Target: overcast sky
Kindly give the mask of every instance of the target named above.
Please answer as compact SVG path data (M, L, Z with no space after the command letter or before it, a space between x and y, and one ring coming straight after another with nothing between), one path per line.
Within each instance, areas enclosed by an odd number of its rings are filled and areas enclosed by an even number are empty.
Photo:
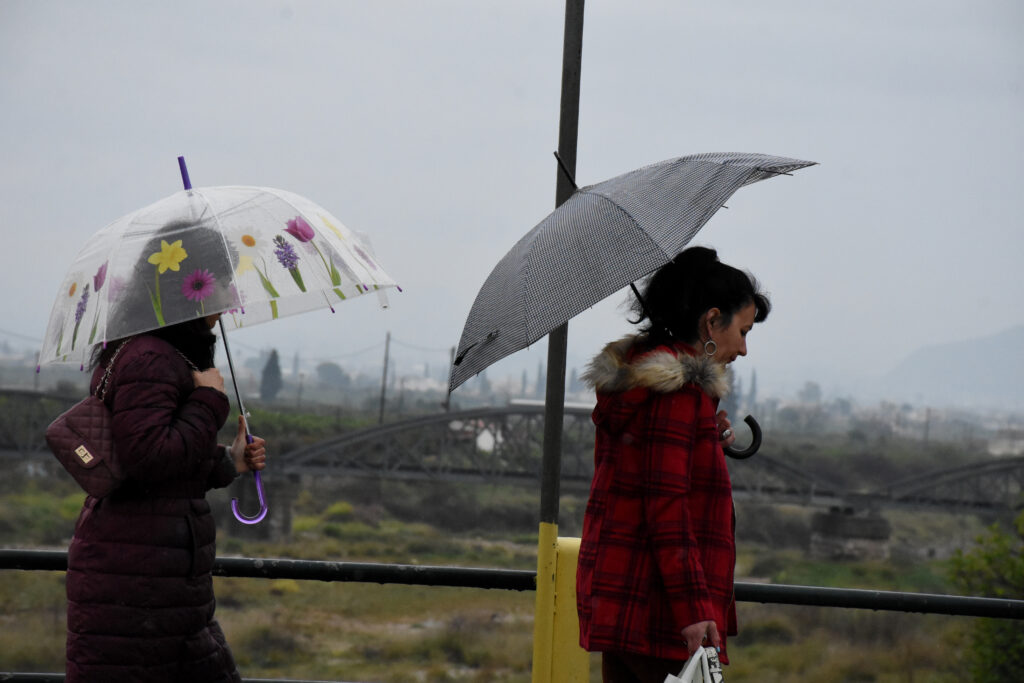
M380 261L404 289L384 311L370 298L234 333L233 348L243 358L265 348L355 366L379 364L387 330L400 373L426 361L436 370L446 364L479 286L503 254L554 207L564 4L553 1L479 2L209 1L0 0L0 214L4 243L0 253L0 338L29 348L41 337L63 273L88 236L119 216L180 190L176 156L186 156L194 185L260 185L289 189L322 204L350 227L370 235ZM760 392L786 394L810 378L839 393L892 367L918 347L983 337L1024 323L1021 164L1024 93L1024 5L1014 0L825 3L809 0L712 2L588 0L585 15L577 181L588 185L648 163L697 152L758 152L818 161L821 165L740 190L693 242L717 247L723 261L751 270L771 293L775 311L749 338L750 355L735 366L742 378L756 368ZM572 321L569 332L569 364L578 368L606 342L626 332L621 292ZM535 369L546 355L543 343L493 366L489 377Z

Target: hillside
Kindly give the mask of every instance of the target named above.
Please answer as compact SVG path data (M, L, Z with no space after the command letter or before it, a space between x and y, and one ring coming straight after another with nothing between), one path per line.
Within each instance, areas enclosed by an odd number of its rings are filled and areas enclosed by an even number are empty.
M883 377L879 388L888 398L932 405L957 405L963 407L988 407L1005 410L1021 410L1024 406L1024 324L990 336L954 343L924 347L910 355Z

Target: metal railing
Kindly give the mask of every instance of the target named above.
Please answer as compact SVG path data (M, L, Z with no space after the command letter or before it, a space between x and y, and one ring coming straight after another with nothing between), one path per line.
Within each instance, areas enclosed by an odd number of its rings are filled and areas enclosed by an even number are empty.
M536 588L536 571L518 570L278 559L217 557L213 566L213 574L220 577L283 579L437 586L526 591ZM735 586L736 601L841 608L850 608L948 615L1024 620L1024 600L900 592L737 582ZM13 549L0 550L0 569L67 571L67 552ZM35 683L64 681L64 674L0 672L0 682ZM308 681L267 679L244 679L250 683L317 683Z

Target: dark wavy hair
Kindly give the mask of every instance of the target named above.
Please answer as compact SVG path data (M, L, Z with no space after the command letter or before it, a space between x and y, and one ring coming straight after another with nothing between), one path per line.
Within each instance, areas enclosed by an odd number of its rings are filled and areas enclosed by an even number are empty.
M163 339L174 346L201 370L212 368L216 338L205 322L195 303L180 294L188 272L194 268L201 268L214 276L214 291L206 302L210 310L224 310L236 298L230 286L232 272L238 255L231 249L226 253L203 246L223 243L220 233L211 227L208 217L197 220L173 220L164 225L143 244L136 248L139 254L127 284L118 295L107 322L107 330L121 337L93 347L90 365L105 364L122 341L130 337L124 335L149 321L157 328L144 333ZM163 312L168 321L183 321L157 327L148 285L153 277L154 265L147 260L147 255L160 251L164 240L170 242L181 239L188 250L189 267L166 271L158 276L164 290Z
M155 329L136 336L150 335L165 340L173 346L191 361L200 370L205 370L214 366L214 357L217 338L203 318L199 318L184 322ZM129 337L95 345L91 354L90 368L94 368L98 365L106 365L113 353Z
M734 314L751 303L755 306L755 322L763 322L771 310L771 303L752 275L721 262L714 249L703 247L691 247L678 255L647 280L640 298L633 297L632 311L637 318L629 322L642 325L641 330L654 345L679 341L691 344L699 340L698 324L702 315L712 308L718 308L722 314L722 325L729 326Z

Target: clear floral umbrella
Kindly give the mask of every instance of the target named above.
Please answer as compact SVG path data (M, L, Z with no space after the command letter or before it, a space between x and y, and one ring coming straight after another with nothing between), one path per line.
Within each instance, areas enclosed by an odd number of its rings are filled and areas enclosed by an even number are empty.
M84 366L95 345L220 312L223 332L317 309L333 308L336 303L376 291L386 307L385 289L398 286L378 263L367 237L349 229L324 208L299 195L280 189L244 186L192 188L182 158L178 158L186 189L120 218L93 235L78 254L58 290L39 357L39 366L64 362Z

